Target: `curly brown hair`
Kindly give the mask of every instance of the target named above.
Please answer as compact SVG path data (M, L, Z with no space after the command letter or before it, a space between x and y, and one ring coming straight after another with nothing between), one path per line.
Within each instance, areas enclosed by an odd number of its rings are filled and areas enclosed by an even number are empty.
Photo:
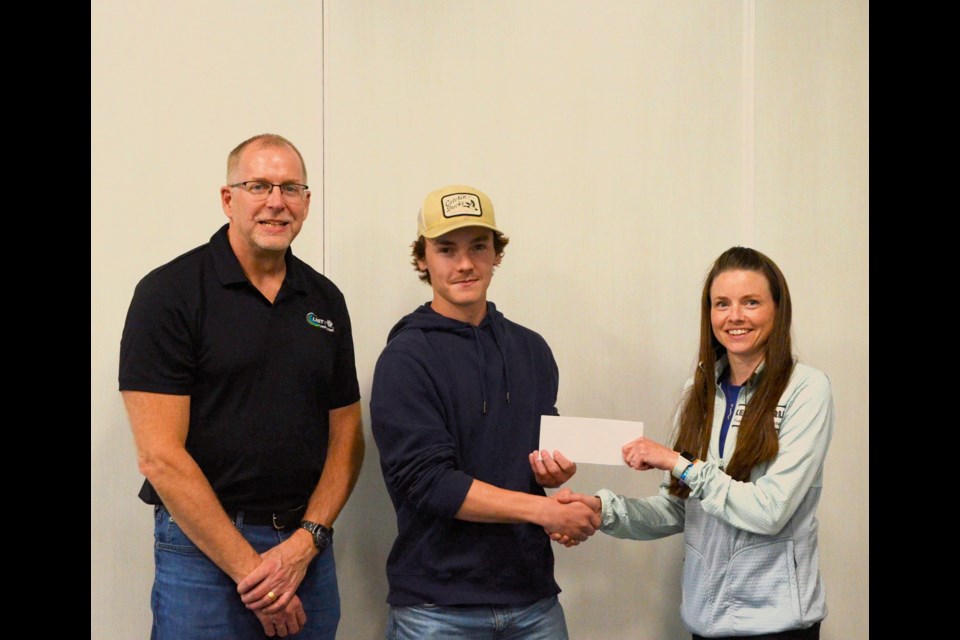
M421 235L418 239L411 244L411 254L412 258L411 263L418 274L419 279L423 282L430 284L431 280L429 272L425 269L420 269L419 262L425 260L425 256L426 238ZM501 258L503 257L505 248L509 242L509 237L500 232L493 231L493 242L495 255Z

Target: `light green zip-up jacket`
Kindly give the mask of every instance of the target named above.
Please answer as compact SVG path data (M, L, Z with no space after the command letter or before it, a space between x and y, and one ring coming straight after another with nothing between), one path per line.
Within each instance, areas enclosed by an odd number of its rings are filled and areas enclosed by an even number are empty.
M719 456L719 435L725 407L724 394L717 383L713 426L707 461L698 461L685 478L692 491L685 501L668 494L671 472L665 472L658 495L643 499L623 497L603 488L597 494L602 502L601 531L617 538L648 540L683 532L685 540L681 612L683 622L691 632L705 637L761 634L808 627L827 616L825 593L819 566L816 511L822 490L823 467L834 426L834 407L829 379L819 370L797 363L778 405L779 451L775 459L753 468L750 482L734 481L722 468L734 453L741 405L749 402L762 367L740 391L738 409L726 437L723 461ZM674 474L690 464L682 458ZM720 359L716 371L724 371L725 359Z

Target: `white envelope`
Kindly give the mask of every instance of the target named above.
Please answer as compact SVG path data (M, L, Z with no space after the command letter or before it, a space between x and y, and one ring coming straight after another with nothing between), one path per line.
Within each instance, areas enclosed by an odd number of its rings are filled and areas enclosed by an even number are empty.
M574 462L611 465L626 465L622 457L622 446L643 435L643 422L579 417L543 415L541 419L539 450L558 451Z

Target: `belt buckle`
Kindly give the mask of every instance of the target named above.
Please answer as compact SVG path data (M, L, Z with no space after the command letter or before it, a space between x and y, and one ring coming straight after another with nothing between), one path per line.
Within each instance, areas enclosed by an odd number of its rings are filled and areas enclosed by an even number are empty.
M275 530L281 531L286 528L286 524L278 524L277 519L277 513L272 513L272 525Z

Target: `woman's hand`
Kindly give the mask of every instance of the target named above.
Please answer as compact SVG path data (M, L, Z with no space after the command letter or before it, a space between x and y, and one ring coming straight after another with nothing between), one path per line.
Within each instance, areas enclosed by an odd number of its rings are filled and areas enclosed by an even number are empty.
M622 446L623 458L627 465L636 470L647 470L651 469L672 470L676 464L679 456L677 452L650 439L642 436Z

